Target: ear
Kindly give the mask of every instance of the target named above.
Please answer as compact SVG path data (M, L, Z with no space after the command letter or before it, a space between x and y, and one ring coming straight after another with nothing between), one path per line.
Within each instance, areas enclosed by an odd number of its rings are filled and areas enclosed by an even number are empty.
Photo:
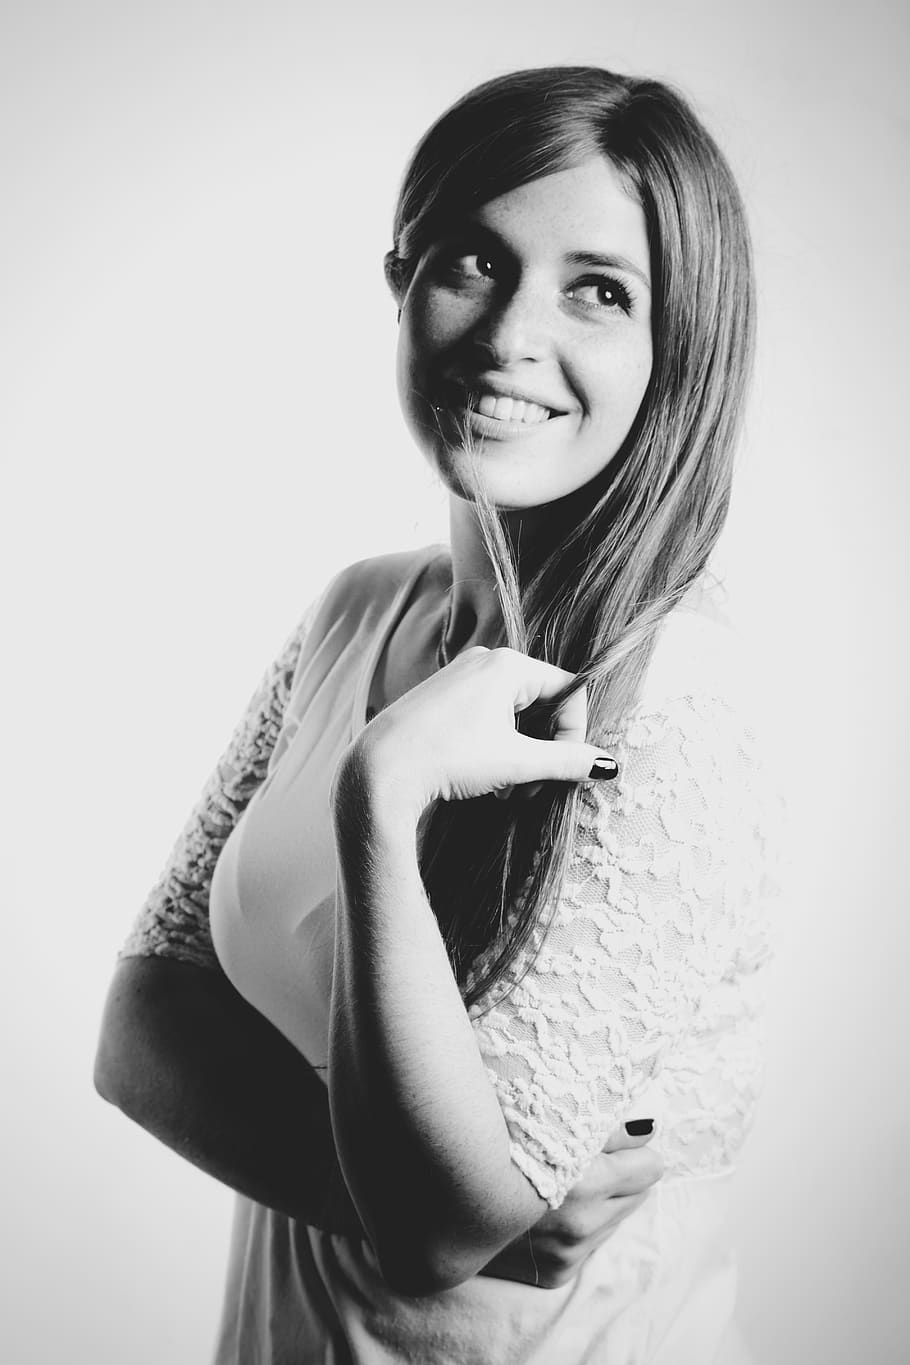
M401 311L403 272L403 264L394 249L386 253L384 260L384 270L386 281L399 308L398 316L400 320Z

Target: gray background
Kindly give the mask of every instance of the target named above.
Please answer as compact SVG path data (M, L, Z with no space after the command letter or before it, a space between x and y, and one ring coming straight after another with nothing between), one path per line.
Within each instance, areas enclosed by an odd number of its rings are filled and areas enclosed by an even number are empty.
M257 677L308 601L337 566L366 554L439 537L444 507L398 418L393 383L395 315L380 274L396 184L411 143L448 101L477 80L516 66L584 60L671 79L688 92L732 159L751 212L761 287L760 358L734 514L722 557L739 617L751 636L793 827L793 859L774 985L766 1098L742 1167L737 1207L743 1325L759 1363L781 1365L905 1359L908 1179L905 684L908 475L904 431L906 290L907 17L898 3L760 4L522 0L451 5L26 3L4 6L0 39L2 498L5 681L2 884L8 937L0 961L4 1059L3 1359L19 1365L63 1359L112 1365L206 1360L224 1271L230 1197L95 1099L90 1081L95 1032L114 953Z

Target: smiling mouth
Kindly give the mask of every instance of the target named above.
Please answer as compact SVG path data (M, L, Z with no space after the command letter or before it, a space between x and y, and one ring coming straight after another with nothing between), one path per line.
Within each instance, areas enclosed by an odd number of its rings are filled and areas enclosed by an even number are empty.
M481 389L470 390L456 382L447 387L445 404L433 404L437 413L445 409L451 412L459 410L471 418L486 419L480 424L487 433L501 425L503 430L541 426L554 417L562 414L546 406L525 398L503 395Z
M501 396L491 393L482 393L478 396L465 394L466 407L482 416L499 421L529 425L538 425L549 420L553 414L552 410L529 400Z

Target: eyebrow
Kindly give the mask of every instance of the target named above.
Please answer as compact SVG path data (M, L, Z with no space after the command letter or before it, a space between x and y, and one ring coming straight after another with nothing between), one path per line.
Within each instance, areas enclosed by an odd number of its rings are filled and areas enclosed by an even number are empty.
M619 270L633 275L650 291L651 286L648 275L637 265L625 256L614 254L606 255L583 251L570 253L566 258L569 263L577 267L598 269Z

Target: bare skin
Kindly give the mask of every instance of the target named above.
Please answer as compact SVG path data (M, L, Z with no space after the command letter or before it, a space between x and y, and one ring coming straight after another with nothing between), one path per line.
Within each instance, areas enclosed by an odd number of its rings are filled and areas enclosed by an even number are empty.
M362 1225L338 1170L325 1087L300 1054L217 973L165 958L126 958L117 968L107 999L95 1067L97 1091L155 1137L208 1174L259 1203L333 1233L362 1237ZM661 1160L647 1148L648 1137L632 1138L623 1133L594 1161L563 1204L496 1257L481 1273L553 1289L568 1283L589 1256L639 1204L661 1173Z

